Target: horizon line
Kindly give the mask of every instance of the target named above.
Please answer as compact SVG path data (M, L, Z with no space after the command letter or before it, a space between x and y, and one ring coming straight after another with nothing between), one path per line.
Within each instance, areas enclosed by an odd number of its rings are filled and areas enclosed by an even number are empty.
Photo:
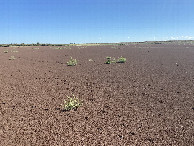
M101 43L99 42L85 43L39 43L41 42L33 43L6 43L0 44L1 45L5 45L20 44L25 44L23 45L28 44L52 44L50 45L54 44L52 45L57 44L111 44L126 43L136 43L151 42L162 42L177 41L194 41L194 40L153 40L151 41L134 41L120 42L106 42L102 43L101 41Z

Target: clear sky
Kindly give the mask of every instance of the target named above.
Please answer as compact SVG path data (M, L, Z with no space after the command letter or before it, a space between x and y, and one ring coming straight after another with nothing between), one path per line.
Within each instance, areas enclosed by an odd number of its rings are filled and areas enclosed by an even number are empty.
M194 0L0 0L0 44L5 43L38 43L36 42L45 43L84 43L113 42L138 41L164 40L175 39L194 39Z

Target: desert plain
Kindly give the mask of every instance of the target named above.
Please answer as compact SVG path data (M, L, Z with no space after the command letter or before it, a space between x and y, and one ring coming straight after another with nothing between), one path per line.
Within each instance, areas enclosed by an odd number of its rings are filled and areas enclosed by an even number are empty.
M72 46L66 47L62 46L60 50L55 46L45 46L5 47L0 47L0 145L24 145L22 146L35 145L57 145L61 146L74 145L100 145L131 146L135 145L142 146L148 146L152 145L163 146L190 146L194 145L194 45L174 44L128 44L130 45L113 46L109 45L89 46ZM82 105L75 110L64 111L62 105L67 96L73 95L81 100ZM107 56L118 58L122 56L126 58L126 63L117 63L105 64ZM67 62L71 57L77 59L77 66L67 66ZM15 59L8 59L13 55Z

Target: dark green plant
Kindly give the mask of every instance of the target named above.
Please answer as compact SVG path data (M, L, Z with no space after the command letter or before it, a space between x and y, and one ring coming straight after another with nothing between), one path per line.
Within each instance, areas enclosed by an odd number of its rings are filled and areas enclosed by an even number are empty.
M72 58L71 56L71 58L67 63L68 66L73 66L77 65L77 60Z
M111 64L111 57L106 57L107 61L106 60L105 64Z

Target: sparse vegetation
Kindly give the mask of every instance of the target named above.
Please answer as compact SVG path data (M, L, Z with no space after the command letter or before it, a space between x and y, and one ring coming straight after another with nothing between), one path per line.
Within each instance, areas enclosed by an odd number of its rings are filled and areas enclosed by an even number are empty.
M121 56L121 57L116 60L115 58L110 59L112 58L110 57L106 57L107 61L106 60L105 64L118 63L125 63L126 62L126 58L125 58Z
M66 47L63 48L66 49L70 49L71 51L71 47L70 46L66 46Z
M116 49L120 49L119 46L119 44L113 46L110 48Z
M69 46L62 46L64 47L59 47L53 49L59 50L66 49L71 49L71 47Z
M13 57L15 56L11 56L9 59L9 60L13 60L17 58Z
M116 59L114 58L113 57L111 63L116 63Z
M54 48L60 50L65 48L60 47L56 47L58 48Z
M121 56L122 57L118 58L117 63L125 63L126 62L126 58L125 58Z
M19 52L16 50L11 51L14 53L15 53Z
M111 64L111 57L106 57L107 61L106 60L105 64Z
M67 63L68 66L73 66L77 65L77 60L72 58L71 56L71 58Z
M64 104L62 104L62 110L66 111L73 110L73 109L76 110L80 105L81 107L81 103L78 98L76 98L73 94L72 96L74 97L67 96L68 100L64 100Z

